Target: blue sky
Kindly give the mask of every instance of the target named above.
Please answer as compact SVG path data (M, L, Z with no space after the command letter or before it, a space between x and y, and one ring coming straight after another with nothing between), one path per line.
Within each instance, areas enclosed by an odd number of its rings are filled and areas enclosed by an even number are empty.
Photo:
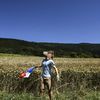
M92 43L100 43L100 0L0 0L0 37L7 38L14 38L26 40L30 41L43 42L55 42L74 43L81 43L85 42Z

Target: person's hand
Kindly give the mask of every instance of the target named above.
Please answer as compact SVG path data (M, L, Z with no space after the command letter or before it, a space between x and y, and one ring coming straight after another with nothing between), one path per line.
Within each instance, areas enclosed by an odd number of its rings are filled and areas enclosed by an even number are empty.
M47 56L48 52L46 51L44 51L43 54L45 56Z
M60 77L58 73L57 77L57 81L60 81Z

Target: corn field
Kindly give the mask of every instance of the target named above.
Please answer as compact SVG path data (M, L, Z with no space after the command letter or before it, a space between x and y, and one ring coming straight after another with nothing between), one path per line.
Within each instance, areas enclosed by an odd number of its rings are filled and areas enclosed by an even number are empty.
M60 77L60 82L57 82L56 80L55 71L54 74L54 78L52 79L53 83L52 85L53 87L53 91L55 98L54 100L100 100L100 59L88 58L54 58L54 60L58 69L59 69ZM0 96L1 100L3 95L9 95L4 92L11 93L10 97L9 97L10 99L3 99L5 100L41 100L37 98L36 98L39 94L39 88L40 76L41 70L39 69L34 72L28 79L21 79L19 78L19 74L29 68L34 65L40 65L43 58L41 57L26 56L14 55L1 55L0 58L0 92L1 90ZM21 96L23 99L15 99L11 99L15 96L11 95L16 93L17 97L19 93L22 94ZM23 97L24 92L27 96L27 93L30 94L30 99L27 97L29 99L24 99L24 95ZM92 94L94 95L90 96L91 98L87 99L90 94ZM49 100L47 99L42 99L45 100ZM87 93L91 93L89 94Z

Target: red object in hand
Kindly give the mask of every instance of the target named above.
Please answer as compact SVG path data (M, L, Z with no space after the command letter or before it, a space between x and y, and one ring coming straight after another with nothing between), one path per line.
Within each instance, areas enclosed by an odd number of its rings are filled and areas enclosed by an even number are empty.
M25 78L23 77L27 75L25 74L27 73L23 72L19 75L19 78Z

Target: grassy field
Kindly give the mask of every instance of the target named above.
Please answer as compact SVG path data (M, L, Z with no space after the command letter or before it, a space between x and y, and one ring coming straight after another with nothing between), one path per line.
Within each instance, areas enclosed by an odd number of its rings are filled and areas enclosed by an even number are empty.
M61 81L57 83L56 80L56 79L54 75L53 84L53 88L54 100L100 100L100 59L88 58L55 58L54 60L59 70L61 78ZM25 56L4 54L0 54L0 100L48 100L47 95L46 95L43 97L39 97L38 93L39 87L40 70L38 70L34 73L33 73L29 79L19 79L18 77L20 72L24 71L28 68L34 65L40 65L43 58L41 57Z
M56 62L56 66L61 70L71 70L77 72L92 72L90 71L96 72L100 71L100 59L96 58L55 58L54 61ZM29 66L36 65L40 65L43 58L41 57L26 56L14 55L4 54L0 54L0 66L4 66L2 65L6 66L3 68L6 70L13 69L12 70L19 68L18 69L20 68L25 69L29 67ZM7 69L6 68L7 66Z
M79 92L75 91L67 91L64 93L56 94L53 96L53 100L100 100L100 92L94 91L84 91L84 94L82 91L82 94L79 90ZM43 97L38 97L40 96L35 97L32 93L25 93L17 94L19 93L14 93L0 92L0 100L48 100L48 97L46 95Z

